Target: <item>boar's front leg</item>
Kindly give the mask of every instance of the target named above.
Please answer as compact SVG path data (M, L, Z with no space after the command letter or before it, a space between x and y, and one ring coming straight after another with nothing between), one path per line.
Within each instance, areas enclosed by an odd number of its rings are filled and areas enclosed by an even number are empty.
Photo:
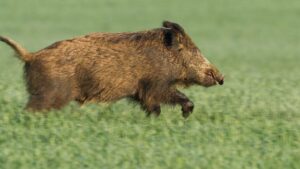
M144 79L139 82L138 92L134 98L134 100L140 103L143 110L145 110L147 114L147 116L150 116L152 114L156 116L159 116L161 112L160 104L159 100L160 96L160 86L164 86L162 85L157 85L160 83L155 83L149 80Z
M152 114L156 115L154 116L159 116L161 112L161 109L159 104L155 104L151 105L147 105L143 106L144 109L147 113L147 117L148 117Z
M156 116L159 116L161 112L161 108L159 103L154 101L154 99L149 97L145 99L134 99L139 102L140 102L141 106L142 109L146 111L146 114L148 118L151 114L152 114Z
M184 94L181 92L177 90L173 90L170 94L169 103L174 104L180 104L182 108L182 115L185 119L186 118L192 113L194 106L193 102Z

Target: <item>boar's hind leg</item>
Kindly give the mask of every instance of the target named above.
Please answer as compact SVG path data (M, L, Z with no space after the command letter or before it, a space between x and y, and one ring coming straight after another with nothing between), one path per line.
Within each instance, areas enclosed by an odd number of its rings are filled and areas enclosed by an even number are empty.
M71 94L69 86L67 81L57 80L41 82L39 84L41 85L37 85L31 88L30 92L30 96L29 100L25 109L31 111L46 111L52 109L60 109L70 101L71 101Z
M191 101L190 100L186 95L181 92L177 90L171 90L169 94L169 98L167 99L167 103L172 104L180 104L182 108L182 115L185 119L186 118L192 113L194 106L193 102Z
M40 94L36 94L34 95L30 95L30 97L25 109L29 111L36 111L49 110L51 106L50 107L51 100L50 100L45 96Z

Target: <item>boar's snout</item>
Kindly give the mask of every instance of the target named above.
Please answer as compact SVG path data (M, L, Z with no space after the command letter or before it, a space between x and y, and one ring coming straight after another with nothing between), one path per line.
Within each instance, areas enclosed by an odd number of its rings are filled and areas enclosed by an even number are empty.
M223 76L221 80L220 78L219 84L222 85L224 84L224 78Z
M215 69L216 70L211 71L211 75L214 80L220 85L223 85L224 83L224 77L219 71Z
M204 74L204 78L201 80L200 78L200 85L207 87L213 86L217 84L222 85L224 84L224 76L219 72L217 68L210 64L209 65L206 69Z
M207 87L213 86L217 84L222 85L224 84L224 76L220 72L214 65L210 64L203 64L201 65L205 68L200 69L197 73L197 80L196 80L198 84L202 86Z
M219 85L223 85L224 83L224 76L221 77L221 78L217 80L219 84Z

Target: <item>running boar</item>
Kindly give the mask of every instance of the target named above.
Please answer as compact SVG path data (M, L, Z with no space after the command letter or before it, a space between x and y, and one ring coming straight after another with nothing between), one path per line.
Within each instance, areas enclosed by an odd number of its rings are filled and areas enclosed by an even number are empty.
M69 102L74 100L81 104L89 102L113 102L123 98L129 98L139 103L148 115L153 114L157 116L161 113L160 104L181 105L183 117L187 118L193 110L194 105L186 96L177 89L178 86L189 86L195 84L207 87L212 86L218 83L222 85L224 81L223 75L206 59L181 26L175 23L164 21L162 27L145 31L129 33L94 33L87 35L57 42L43 49L36 52L29 52L17 43L9 38L0 36L0 40L6 43L14 49L21 60L25 63L24 68L29 98L26 109L32 111L42 111L61 108Z

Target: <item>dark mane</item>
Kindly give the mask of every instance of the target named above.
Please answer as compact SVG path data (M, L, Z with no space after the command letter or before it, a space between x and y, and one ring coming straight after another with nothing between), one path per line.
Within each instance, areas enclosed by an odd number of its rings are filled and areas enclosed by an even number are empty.
M162 39L163 32L162 29L164 28L156 28L158 29L154 29L145 31L133 32L118 33L114 33L108 34L110 35L106 37L105 40L112 43L143 43L147 42L156 41Z

